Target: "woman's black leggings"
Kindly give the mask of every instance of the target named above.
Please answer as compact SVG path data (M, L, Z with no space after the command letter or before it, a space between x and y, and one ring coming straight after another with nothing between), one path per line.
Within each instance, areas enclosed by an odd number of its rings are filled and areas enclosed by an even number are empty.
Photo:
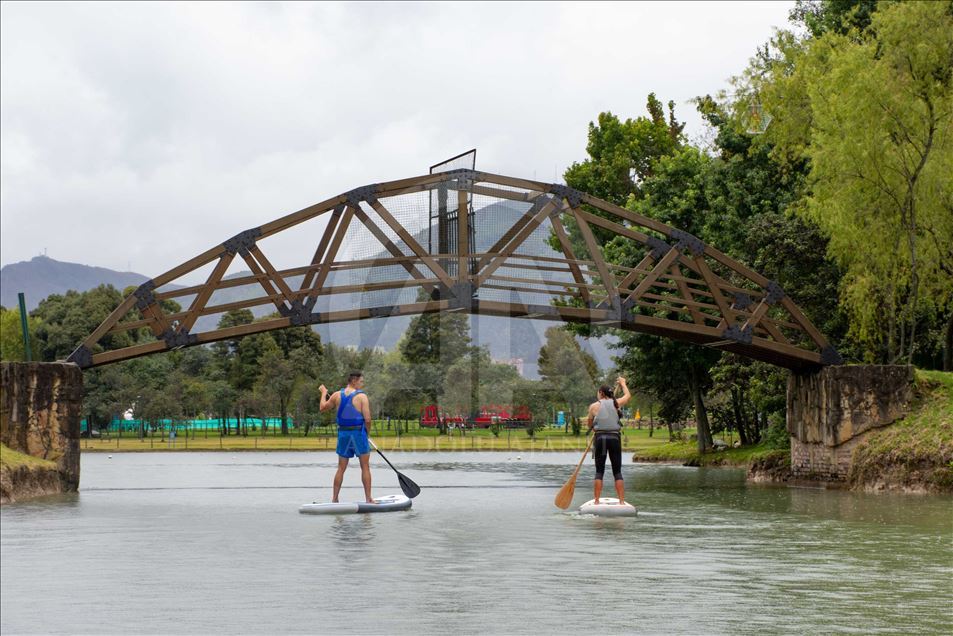
M602 480L604 476L607 455L610 460L614 479L623 480L621 469L622 459L621 435L617 433L596 433L596 437L594 443L594 454L596 470L595 479Z

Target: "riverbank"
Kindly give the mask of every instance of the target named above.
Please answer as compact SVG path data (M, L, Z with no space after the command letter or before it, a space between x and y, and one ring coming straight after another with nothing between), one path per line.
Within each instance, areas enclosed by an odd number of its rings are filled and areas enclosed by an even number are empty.
M889 491L911 493L953 493L953 373L916 370L915 401L908 416L889 426L873 430L854 451L846 482L831 485L867 492ZM744 468L748 471L748 480L755 482L790 483L790 450L771 448L764 444L699 453L694 442L671 442L633 453L633 461L678 463L687 466L726 466Z
M0 504L7 504L47 495L63 493L65 489L56 462L40 459L13 450L0 443Z
M632 458L634 462L675 463L686 466L703 467L734 467L747 469L749 481L764 482L776 483L790 481L790 449L772 447L764 443L740 448L732 448L704 453L699 453L696 442L669 442L634 453Z
M434 432L425 431L398 436L392 431L372 431L371 437L381 450L417 452L433 451L448 452L500 451L519 452L549 452L584 451L588 441L585 436L568 435L561 431L549 430L539 432L531 440L523 430L504 431L497 437L485 430L471 431L464 435L438 435ZM172 440L167 437L114 437L110 439L82 439L80 445L81 452L138 452L161 451L183 452L190 451L323 451L334 452L337 441L336 435L323 434L307 436L298 435L276 436L269 435L189 436L181 435ZM664 436L649 436L649 429L627 429L624 436L623 446L624 452L639 452L667 443Z
M917 370L916 374L915 401L909 415L891 426L874 431L854 451L848 476L848 484L851 489L872 492L885 490L918 493L953 493L953 373Z

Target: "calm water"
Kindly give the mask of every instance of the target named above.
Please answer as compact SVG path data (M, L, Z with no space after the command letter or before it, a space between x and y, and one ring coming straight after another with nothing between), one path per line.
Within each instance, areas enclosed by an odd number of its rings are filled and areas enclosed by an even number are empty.
M560 512L551 503L578 454L426 453L388 455L425 489L410 512L325 518L297 514L299 503L328 499L335 456L323 453L89 454L82 457L82 489L78 495L4 507L0 516L0 632L14 633L620 633L953 633L953 499L859 494L746 485L741 471L627 464L625 471L641 516L628 519L601 519ZM396 480L379 458L374 461L377 495L397 491ZM360 496L358 471L349 471L343 499ZM590 464L580 477L575 503L589 499Z

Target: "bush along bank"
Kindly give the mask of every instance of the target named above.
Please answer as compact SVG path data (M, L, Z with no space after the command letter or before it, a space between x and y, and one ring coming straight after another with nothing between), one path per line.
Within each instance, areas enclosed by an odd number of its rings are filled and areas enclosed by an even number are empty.
M7 504L43 496L61 493L65 490L59 470L55 462L41 459L12 450L0 443L0 504Z
M768 441L746 447L717 449L707 453L700 453L695 442L675 441L635 453L632 458L634 462L666 462L698 467L728 467L745 468L748 473L748 479L757 482L787 482L790 477L790 450Z
M851 489L869 491L895 491L921 493L953 493L953 373L917 370L916 374L915 401L909 415L890 426L874 431L854 450L848 475L848 484Z

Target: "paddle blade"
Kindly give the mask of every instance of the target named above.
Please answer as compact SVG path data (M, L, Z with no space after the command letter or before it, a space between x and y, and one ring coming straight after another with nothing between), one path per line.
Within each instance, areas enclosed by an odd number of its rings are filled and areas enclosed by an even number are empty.
M565 510L571 505L574 493L575 485L577 474L573 474L556 495L554 502L557 507Z
M400 487L403 492L408 498L412 499L419 495L421 490L417 484L404 475L398 472L397 474Z

